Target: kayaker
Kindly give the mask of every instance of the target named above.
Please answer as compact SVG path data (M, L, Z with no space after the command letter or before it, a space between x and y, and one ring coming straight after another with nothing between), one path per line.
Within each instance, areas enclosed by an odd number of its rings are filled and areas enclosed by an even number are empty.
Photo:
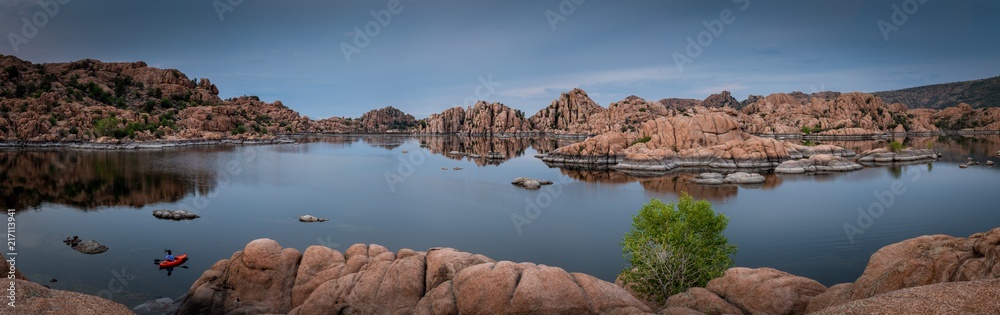
M165 252L167 253L166 258L166 260L171 262L175 260L175 258L172 254L172 251L168 249L166 249Z

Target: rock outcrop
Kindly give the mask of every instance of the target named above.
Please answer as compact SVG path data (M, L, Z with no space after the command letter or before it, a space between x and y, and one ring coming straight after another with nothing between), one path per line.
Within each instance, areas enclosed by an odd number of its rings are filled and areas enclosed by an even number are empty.
M366 133L394 133L405 132L417 126L417 121L413 116L402 111L394 107L391 106L374 110L364 113L360 118L356 120L354 131Z
M461 252L447 248L433 248L424 253L405 249L394 253L379 245L355 244L342 253L323 246L310 246L303 255L293 249L281 247L273 240L259 239L248 244L244 250L216 263L198 279L182 302L178 313L215 314L219 313L358 314L506 314L515 313L568 314L636 314L649 313L650 309L623 289L612 284L584 274L566 272L559 268L528 263L496 262L484 256Z
M554 183L552 181L540 180L522 177L518 177L513 180L511 184L518 186L523 187L530 190L538 189L544 185L550 185Z
M426 121L426 125L417 132L428 134L454 134L470 136L513 136L534 133L523 112L515 110L500 103L488 103L483 100L468 108L464 109L457 107L446 110L439 114L432 114Z
M596 103L581 89L574 89L569 92L563 94L548 106L529 118L530 123L535 130L552 134L596 135L608 131L608 111Z
M664 172L679 168L745 169L772 169L784 161L824 153L851 156L854 152L833 146L825 146L818 148L803 146L773 139L754 136L740 130L733 112L715 111L702 114L663 117L645 122L636 134L616 132L611 132L560 148L542 157L543 161L555 165L597 166L644 172Z

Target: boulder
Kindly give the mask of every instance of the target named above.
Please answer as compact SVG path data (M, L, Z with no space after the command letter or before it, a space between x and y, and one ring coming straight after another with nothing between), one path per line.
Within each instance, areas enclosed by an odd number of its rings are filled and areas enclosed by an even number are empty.
M544 185L550 185L554 183L551 181L538 180L524 177L519 177L514 179L510 184L518 186L528 189L534 190L539 188Z
M200 216L194 213L183 210L154 210L152 214L156 218L168 220L190 220L200 218Z
M178 311L179 314L207 314L230 313L255 314L268 313L288 313L292 309L291 294L301 254L293 248L283 249L275 241L268 239L258 239L247 244L243 251L235 252L230 259L219 260L193 284Z
M700 173L694 178L687 182L697 184L704 185L722 185L723 183L724 175L717 173Z
M760 184L766 181L765 177L761 175L756 173L736 172L737 173L728 174L723 181L724 183L731 184Z
M648 314L650 309L626 291L612 284L587 275L567 272L559 268L528 263L496 262L484 256L461 252L448 248L433 248L424 253L405 249L394 253L382 246L355 244L342 254L326 247L312 246L301 257L295 249L282 249L273 240L261 239L252 242L228 259L217 262L197 280L181 303L177 313L225 313L230 314L263 313L312 314L320 313L349 314L515 314L537 313L542 314Z
M783 162L775 168L775 173L798 174L820 172L841 172L859 170L863 168L860 164L851 161L845 158L831 155L820 154L822 155L814 155L804 159L796 160L791 160Z
M6 302L0 306L0 313L7 314L58 315L71 314L134 314L129 308L124 305L100 297L74 292L51 289L39 284L20 279L11 280L16 289L11 297L16 301L15 308L10 308Z
M101 244L93 240L87 240L79 243L70 247L74 248L73 249L85 254L99 254L104 252L108 250L108 247Z
M914 163L933 161L939 158L939 153L933 150L927 149L915 149L907 148L903 149L898 152L894 152L886 148L878 148L865 151L858 155L855 159L858 163L883 164Z
M319 218L312 215L303 215L299 217L299 221L302 222L324 222L329 220L325 218Z
M1000 314L1000 283L1000 279L965 281L941 283L902 289L832 307L827 308L810 313L815 315L854 314Z
M781 271L769 268L758 268L754 269L737 267L727 270L722 277L711 280L705 288L750 314L803 314L813 297L825 291L826 287L814 280L789 274Z
M996 228L988 232L974 234L966 238L961 238L944 235L934 235L917 237L883 247L873 254L864 272L851 287L850 296L852 300L867 298L880 294L905 288L943 282L964 281L1000 278L1000 262L995 258L1000 256L1000 228Z
M704 288L695 287L669 297L666 303L667 309L667 314L682 314L688 312L695 314L744 314L741 309L718 296L717 294Z

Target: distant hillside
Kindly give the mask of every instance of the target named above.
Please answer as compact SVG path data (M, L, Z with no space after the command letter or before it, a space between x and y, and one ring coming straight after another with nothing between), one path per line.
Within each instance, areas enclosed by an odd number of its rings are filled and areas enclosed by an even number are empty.
M931 108L938 109L955 106L961 103L967 103L976 108L989 107L1000 107L1000 76L979 80L949 83L924 86L892 91L876 92L872 94L880 97L887 103L902 103L911 108Z

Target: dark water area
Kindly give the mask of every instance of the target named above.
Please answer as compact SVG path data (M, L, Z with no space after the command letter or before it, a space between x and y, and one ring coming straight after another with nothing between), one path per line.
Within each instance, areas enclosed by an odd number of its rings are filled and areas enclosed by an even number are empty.
M1000 168L983 165L960 169L969 157L984 163L988 158L1000 163L1000 136L917 138L905 140L908 147L937 149L944 155L940 161L926 164L869 167L857 172L815 175L766 175L767 183L754 186L703 186L686 183L693 175L683 173L637 177L614 171L585 171L550 168L535 156L571 142L541 138L523 139L387 136L329 136L301 138L299 144L248 146L229 145L125 151L58 149L0 151L0 198L5 208L16 209L18 267L29 279L59 289L104 296L130 306L161 296L177 298L214 262L229 257L253 239L270 238L301 251L316 244L343 251L354 243L377 243L394 250L451 247L501 260L525 261L559 267L612 281L625 265L619 244L639 208L653 198L674 201L682 190L710 202L731 219L726 234L739 247L736 266L769 267L818 280L826 285L854 281L862 272L871 254L885 245L921 235L945 234L963 237L1000 226ZM168 249L189 255L188 269L175 268L170 276L151 262ZM102 243L111 249L96 255L81 254L61 241L73 235ZM192 221L159 220L150 214L157 209L186 209L202 216ZM554 185L532 192L509 184L516 176L556 181ZM884 141L829 142L859 151L884 146ZM323 223L302 223L296 219L306 213L331 220ZM881 214L859 223L859 210ZM858 228L852 233L845 232L845 224ZM499 158L486 158L491 151L501 154Z

